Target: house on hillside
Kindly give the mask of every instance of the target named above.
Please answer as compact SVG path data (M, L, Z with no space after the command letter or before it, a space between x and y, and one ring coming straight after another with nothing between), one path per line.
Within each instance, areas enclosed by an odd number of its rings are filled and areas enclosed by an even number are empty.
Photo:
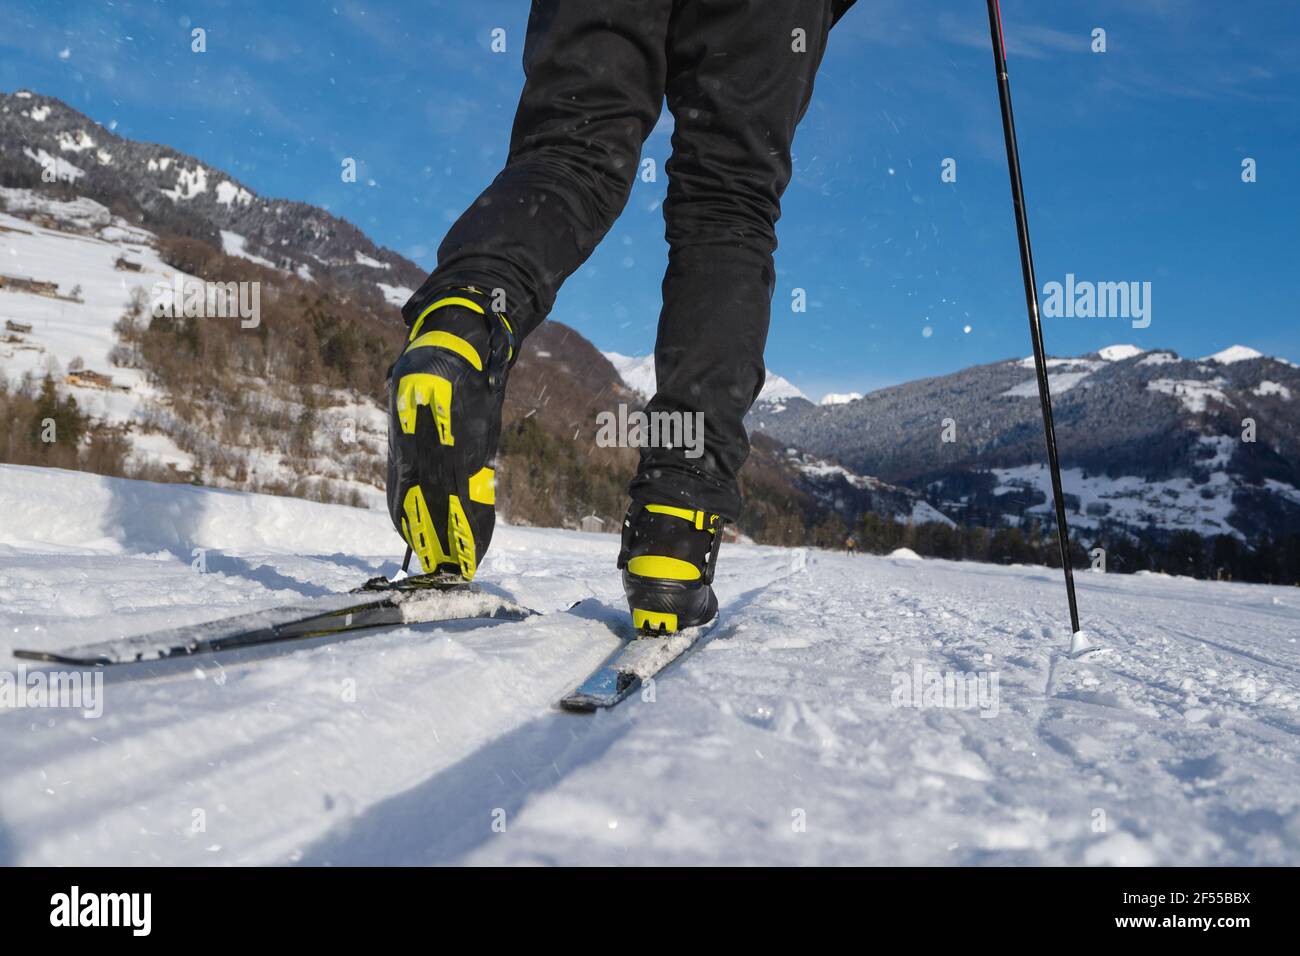
M0 275L0 289L15 292L25 292L53 298L59 298L58 283L31 279L30 278Z
M111 376L88 369L78 369L67 374L64 380L67 385L104 389L111 389L116 387Z

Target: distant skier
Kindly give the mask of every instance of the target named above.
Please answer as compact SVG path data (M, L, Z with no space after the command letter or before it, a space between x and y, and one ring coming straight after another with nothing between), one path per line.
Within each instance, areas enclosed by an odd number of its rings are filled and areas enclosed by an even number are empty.
M489 546L494 526L494 466L506 380L524 340L549 314L561 283L586 260L627 203L644 141L658 121L664 97L675 120L664 214L669 251L655 353L657 391L646 411L704 414L704 455L688 459L683 448L642 448L618 560L636 629L668 632L705 623L718 612L711 586L724 522L735 522L742 507L736 475L750 452L743 419L763 384L779 202L791 176L791 141L809 100L831 26L854 0L533 0L523 55L525 78L505 168L448 232L438 251L438 266L402 309L410 337L390 373L389 507L393 522L427 571L450 571L471 579Z

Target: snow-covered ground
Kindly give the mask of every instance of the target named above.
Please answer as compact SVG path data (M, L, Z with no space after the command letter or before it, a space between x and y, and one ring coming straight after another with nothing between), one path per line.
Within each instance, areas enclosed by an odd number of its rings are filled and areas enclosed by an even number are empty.
M734 545L723 547L717 583L724 615L710 642L659 679L653 694L594 717L559 712L553 703L616 646L620 607L613 535L502 527L479 578L548 615L522 622L416 626L342 639L106 671L102 718L63 708L0 711L0 864L454 863L1297 864L1300 854L1300 591L1152 576L1079 575L1081 612L1096 649L1071 660L1059 574L1050 570ZM294 500L0 465L0 671L19 674L11 648L59 646L302 600L396 568L399 542L382 514ZM191 568L203 547L207 573Z

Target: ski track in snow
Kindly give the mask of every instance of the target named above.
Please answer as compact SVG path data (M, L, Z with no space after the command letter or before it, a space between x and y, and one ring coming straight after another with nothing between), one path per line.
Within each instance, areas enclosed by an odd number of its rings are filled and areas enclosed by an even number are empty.
M102 719L66 710L0 710L0 863L39 864L706 864L1294 864L1300 860L1300 598L1295 590L1154 576L1078 575L1081 612L1096 649L1071 660L1059 573L1043 568L897 559L756 546L724 545L717 584L724 617L707 642L618 709L589 716L560 712L554 703L614 649L623 617L614 536L502 526L480 574L482 586L552 615L520 622L432 624L106 670ZM0 465L0 671L18 672L11 648L60 646L219 617L346 589L374 574L396 572L397 539L383 514L275 498ZM894 682L917 668L998 676L997 710L894 706ZM207 574L192 571L193 547L207 547Z

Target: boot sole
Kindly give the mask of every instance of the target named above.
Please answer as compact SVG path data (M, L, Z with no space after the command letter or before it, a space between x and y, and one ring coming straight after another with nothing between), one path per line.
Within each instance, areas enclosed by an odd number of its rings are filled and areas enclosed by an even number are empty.
M686 586L677 581L644 578L625 571L623 581L635 632L643 636L666 635L701 626L716 618L719 609L710 585Z

